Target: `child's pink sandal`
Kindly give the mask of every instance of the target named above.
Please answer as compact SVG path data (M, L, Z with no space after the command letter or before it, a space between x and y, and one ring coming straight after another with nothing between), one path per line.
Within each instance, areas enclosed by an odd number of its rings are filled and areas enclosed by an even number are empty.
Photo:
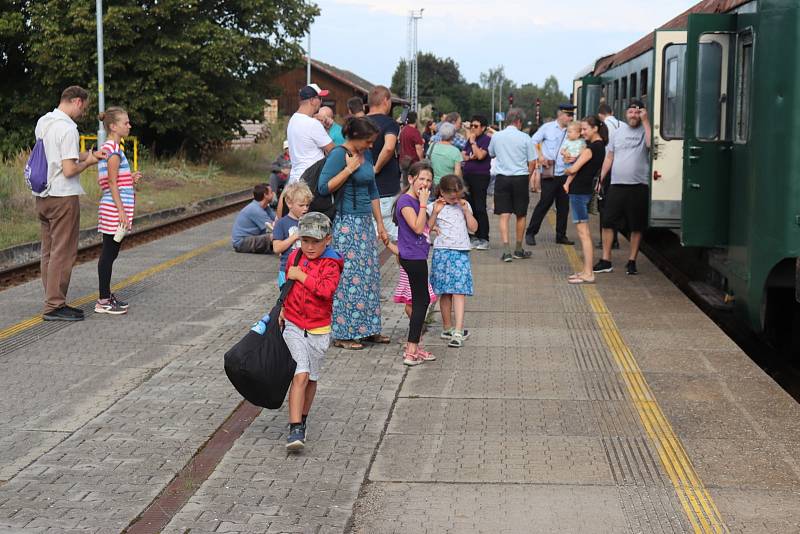
M418 356L418 353L411 352L405 351L403 357L404 355L403 364L410 366L415 366L421 364L424 360Z
M417 357L424 361L436 361L436 356L432 354L432 353L421 348L419 345L416 352Z

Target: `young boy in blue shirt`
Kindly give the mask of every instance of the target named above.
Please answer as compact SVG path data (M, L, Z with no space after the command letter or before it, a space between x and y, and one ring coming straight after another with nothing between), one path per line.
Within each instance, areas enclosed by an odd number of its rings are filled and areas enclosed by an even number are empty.
M293 249L300 248L300 236L298 232L298 221L307 211L313 197L311 190L304 182L299 181L287 186L283 193L285 201L289 209L289 213L277 221L274 226L272 236L272 246L275 253L280 255L280 268L278 276L278 288L282 287L286 280L285 270L288 258Z

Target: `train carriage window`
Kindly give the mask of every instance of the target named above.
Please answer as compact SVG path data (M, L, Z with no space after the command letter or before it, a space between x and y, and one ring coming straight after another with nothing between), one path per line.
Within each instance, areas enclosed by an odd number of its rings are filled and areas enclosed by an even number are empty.
M705 140L716 140L720 138L720 127L723 102L721 96L723 57L722 45L718 42L699 42L697 86L696 91L696 122L695 127L697 138Z
M641 91L641 98L647 106L648 84L648 69L646 68L641 70L639 79L639 83Z
M737 49L737 68L738 74L737 81L735 135L737 142L746 142L749 138L750 114L750 105L752 85L753 38L752 31L748 31L740 34Z
M620 110L619 101L620 97L619 88L619 80L615 80L613 83L613 107L615 111L615 115L620 115Z
M628 80L627 76L621 79L621 83L622 105L622 110L627 109L628 97Z
M630 75L630 97L633 98L637 98L638 95L637 90L637 75L638 74L634 73Z
M664 48L662 100L661 121L661 136L665 139L683 139L684 109L684 82L685 76L684 63L686 44L672 44Z

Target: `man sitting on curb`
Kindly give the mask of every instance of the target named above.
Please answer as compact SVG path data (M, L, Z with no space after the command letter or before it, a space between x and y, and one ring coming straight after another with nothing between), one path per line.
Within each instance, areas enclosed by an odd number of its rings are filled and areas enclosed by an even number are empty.
M257 184L253 189L253 201L240 211L234 223L232 231L232 242L233 248L236 252L247 253L272 254L272 227L275 220L275 213L270 206L275 194L267 184Z

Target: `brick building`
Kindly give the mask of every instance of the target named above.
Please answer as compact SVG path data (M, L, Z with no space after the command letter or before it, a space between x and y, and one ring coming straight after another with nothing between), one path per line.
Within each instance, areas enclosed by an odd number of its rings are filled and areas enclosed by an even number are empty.
M354 96L361 96L365 103L369 92L376 85L347 70L340 69L320 61L311 59L311 81L330 91L329 95L323 99L323 105L331 107L336 115L343 116L347 114L347 100ZM298 104L298 93L301 88L306 85L306 68L305 63L303 66L283 73L276 78L275 82L281 89L281 94L278 98L278 114L284 116L290 115L296 111ZM408 101L393 95L393 106L405 105Z

